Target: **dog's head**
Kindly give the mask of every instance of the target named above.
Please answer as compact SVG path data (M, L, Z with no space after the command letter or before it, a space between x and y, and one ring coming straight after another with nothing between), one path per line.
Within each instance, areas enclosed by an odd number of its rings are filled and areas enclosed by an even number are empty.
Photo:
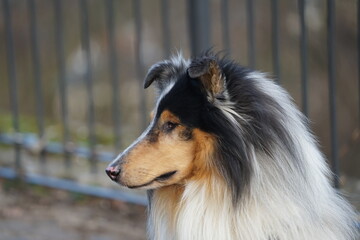
M152 122L139 138L122 153L105 169L111 179L127 187L150 189L184 182L188 179L201 176L212 164L210 160L214 151L215 138L207 124L207 119L213 114L214 102L224 100L227 96L225 79L215 57L207 56L190 61L186 61L180 57L158 63L151 67L145 79L144 88L149 87L153 82L158 92L158 98L152 114Z

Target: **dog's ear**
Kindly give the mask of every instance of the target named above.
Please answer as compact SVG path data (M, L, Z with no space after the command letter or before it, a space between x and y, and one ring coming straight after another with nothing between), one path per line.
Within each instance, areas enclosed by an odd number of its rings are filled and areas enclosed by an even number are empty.
M204 57L202 58L193 60L190 65L188 69L188 75L192 78L198 78L206 90L206 91L210 93L211 97L215 98L215 97L223 94L226 90L225 82L225 78L217 61L214 57Z
M157 89L160 94L167 86L173 82L177 81L178 77L183 73L185 73L188 65L188 63L182 56L180 52L177 56L173 56L168 60L163 61L159 62L151 67L148 72L145 78L144 84L144 88L147 88L154 82Z
M168 79L169 72L171 71L172 64L164 61L165 62L160 62L152 66L149 70L145 78L144 82L144 86L145 90L147 88L154 82L156 83L156 87L161 91L168 82L170 82L170 79Z

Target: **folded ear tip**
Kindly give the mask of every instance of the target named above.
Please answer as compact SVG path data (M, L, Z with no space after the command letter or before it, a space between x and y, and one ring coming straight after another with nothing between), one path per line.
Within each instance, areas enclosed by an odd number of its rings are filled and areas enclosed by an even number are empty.
M196 78L202 75L203 73L203 69L200 68L200 66L190 66L187 70L188 75L192 78Z
M144 90L145 89L149 87L150 85L151 84L147 81L145 81L143 85Z
M144 81L144 82L143 86L145 90L147 88L155 81L156 77L155 74L153 74L149 73L146 77Z
M214 68L212 67L217 66L217 62L215 58L216 57L205 57L201 59L195 59L193 63L191 64L190 65L187 71L189 76L192 78L196 78L199 77L209 71L209 69Z

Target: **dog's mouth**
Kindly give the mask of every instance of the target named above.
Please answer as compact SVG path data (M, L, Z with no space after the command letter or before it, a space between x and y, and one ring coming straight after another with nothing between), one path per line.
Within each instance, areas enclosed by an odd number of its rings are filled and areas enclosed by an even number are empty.
M154 179L154 181L158 181L159 182L167 180L173 176L177 171L170 171L172 172L168 172L159 176Z
M127 186L127 187L132 189L139 188L143 187L148 186L155 182L160 182L160 183L165 181L169 179L174 175L175 175L177 171L172 171L165 173L144 184L131 186Z

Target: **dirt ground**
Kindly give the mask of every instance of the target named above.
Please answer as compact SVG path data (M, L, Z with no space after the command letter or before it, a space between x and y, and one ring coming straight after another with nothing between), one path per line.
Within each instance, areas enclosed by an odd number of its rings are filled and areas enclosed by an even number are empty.
M0 240L112 240L141 240L146 239L146 211L145 207L122 203L122 202L104 199L100 199L68 192L20 183L16 183L4 180L0 180Z

